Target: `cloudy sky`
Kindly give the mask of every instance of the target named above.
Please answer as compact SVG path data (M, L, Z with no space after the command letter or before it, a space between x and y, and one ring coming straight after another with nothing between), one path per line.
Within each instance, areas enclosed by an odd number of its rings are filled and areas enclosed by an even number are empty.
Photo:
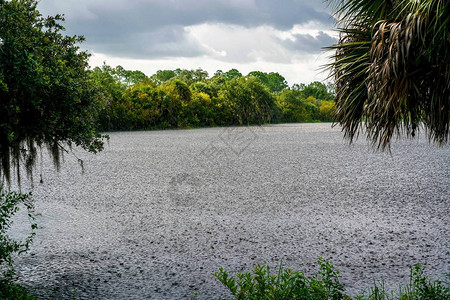
M150 76L160 69L170 69L183 68L192 69L201 68L207 70L211 75L218 69L225 71L235 68L241 71L244 75L251 71L279 72L288 79L289 84L324 80L328 75L320 69L328 60L329 53L324 52L321 47L335 43L334 21L325 3L321 0L63 0L40 0L39 9L43 15L65 14L66 20L65 26L68 34L78 34L87 37L83 47L92 53L91 66L101 65L104 61L111 66L122 65L125 69L140 70Z

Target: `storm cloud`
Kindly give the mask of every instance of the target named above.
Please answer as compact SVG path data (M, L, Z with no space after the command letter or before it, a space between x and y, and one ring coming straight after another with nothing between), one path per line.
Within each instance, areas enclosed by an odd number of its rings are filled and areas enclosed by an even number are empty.
M324 28L331 28L334 21L321 1L296 0L153 0L41 0L39 8L44 15L50 15L58 13L66 13L66 26L68 34L80 34L86 37L85 47L91 51L119 57L147 59L174 57L190 57L213 56L217 59L232 62L266 60L274 62L289 62L290 51L300 51L317 54L326 43L333 42L333 38L323 32L317 36L296 33L291 39L283 41L274 34L263 37L260 28L269 28L272 33L287 32L296 26L313 22ZM233 41L233 34L226 34L229 30L217 30L217 34L208 32L209 39L205 40L202 36L192 34L200 26L210 26L210 28L234 28L241 41ZM244 41L239 31L246 31L251 39L253 29L266 43Z
M311 53L323 48L324 47L330 46L337 43L337 39L327 34L320 30L317 35L305 34L295 34L291 37L294 39L289 39L281 42L284 46L290 49L302 52Z

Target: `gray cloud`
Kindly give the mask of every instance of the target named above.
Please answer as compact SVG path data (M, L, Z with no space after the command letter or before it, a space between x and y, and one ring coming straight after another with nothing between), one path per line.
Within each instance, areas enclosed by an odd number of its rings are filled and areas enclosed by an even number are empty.
M290 29L293 25L306 23L310 21L314 21L328 25L331 27L334 21L330 14L325 11L316 4L322 1L288 0L281 1L271 0L259 0L258 3L258 7L262 17L260 20L266 24L271 25L278 29Z
M286 48L297 51L310 53L311 52L316 52L324 47L332 45L336 43L337 39L321 31L317 34L319 35L315 36L308 34L294 34L294 40L286 40L280 41Z
M148 58L185 57L194 57L204 54L204 49L194 41L188 39L183 26L167 26L148 32L125 32L109 37L109 36L102 39L96 39L88 43L97 52L108 54L112 54L115 56L133 58Z
M87 40L85 46L93 51L115 56L138 58L173 57L181 56L186 57L198 56L207 53L205 49L189 40L183 27L208 23L219 23L243 26L248 28L266 25L282 30L290 29L296 24L302 24L312 21L331 26L333 21L328 12L317 1L303 0L172 0L70 0L63 1L57 0L41 0L39 8L45 14L65 13L67 20L65 25L69 34L80 34L85 36Z

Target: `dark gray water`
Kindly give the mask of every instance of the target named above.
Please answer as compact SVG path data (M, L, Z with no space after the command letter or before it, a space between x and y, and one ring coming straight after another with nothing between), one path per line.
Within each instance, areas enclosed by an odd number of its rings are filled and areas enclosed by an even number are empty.
M431 147L424 138L394 142L392 154L375 152L362 140L352 146L347 144L339 130L330 128L330 124L302 124L244 128L110 133L110 143L103 152L94 156L77 150L77 155L85 161L85 171L83 176L74 156L67 155L61 172L57 174L47 158L43 165L43 184L36 183L34 189L37 217L40 228L30 252L17 259L17 266L22 282L43 296L53 287L60 288L55 294L65 298L86 299L172 299L189 298L210 299L229 294L212 275L221 266L232 272L250 270L255 264L268 264L276 268L282 260L286 266L308 272L316 269L319 255L329 259L341 270L342 280L352 295L376 279L384 279L395 284L406 283L410 267L418 262L424 263L430 275L437 276L450 272L450 148ZM14 234L21 235L23 226L16 224Z

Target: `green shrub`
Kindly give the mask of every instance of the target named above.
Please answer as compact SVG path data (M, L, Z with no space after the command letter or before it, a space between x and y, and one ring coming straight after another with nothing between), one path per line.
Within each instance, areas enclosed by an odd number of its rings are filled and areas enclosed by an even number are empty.
M9 281L6 281L0 280L0 299L7 300L36 300L37 298L28 293L25 288L19 285L17 285Z
M353 298L345 294L345 290L339 279L339 271L334 269L332 264L320 258L318 262L320 267L317 273L310 277L299 271L294 271L280 267L276 275L270 275L270 268L266 265L260 266L256 266L253 273L247 272L237 274L234 276L230 276L222 267L214 275L231 293L232 299L245 300L283 300L287 299L316 300L339 300L337 299L349 300ZM401 287L396 291L390 291L386 289L384 282L376 283L366 292L354 298L357 300L450 300L450 292L449 283L444 283L438 280L433 281L426 275L423 267L419 264L411 268L410 283L406 286Z
M406 286L399 287L398 291L391 291L387 290L384 282L376 283L369 289L368 295L363 294L355 298L358 300L392 300L396 299L403 300L450 300L450 288L448 282L445 284L439 280L432 281L425 273L425 269L419 264L411 268L410 279L410 283ZM448 276L450 280L450 273Z
M344 289L339 280L339 271L335 270L331 263L319 258L318 262L320 267L318 273L309 278L300 271L293 271L290 269L282 269L281 265L276 275L271 275L269 267L265 265L261 266L255 266L253 274L247 272L238 274L234 277L230 277L226 271L222 268L214 275L231 293L235 299L243 300L246 299L250 300L257 299L265 300L312 299L344 299Z
M19 210L19 205L23 204L28 211L28 216L31 220L35 220L31 212L33 208L33 205L31 201L31 194L22 194L14 192L6 192L0 185L0 266L3 271L1 281L11 281L15 273L13 263L13 254L20 254L27 251L32 240L35 234L35 230L37 227L36 223L31 222L31 234L23 241L17 241L10 238L8 234L8 231L12 223L12 218Z

